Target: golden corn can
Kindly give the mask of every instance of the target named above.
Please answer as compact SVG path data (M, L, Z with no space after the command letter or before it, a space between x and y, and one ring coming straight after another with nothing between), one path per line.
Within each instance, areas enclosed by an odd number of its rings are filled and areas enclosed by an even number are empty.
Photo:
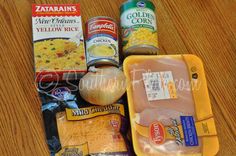
M150 1L146 0L134 0L130 1L130 0L124 3L123 3L121 7L120 6L121 15L122 39L123 39L122 43L124 55L137 54L157 54L158 50L158 42L157 25L155 12L155 8L154 4Z

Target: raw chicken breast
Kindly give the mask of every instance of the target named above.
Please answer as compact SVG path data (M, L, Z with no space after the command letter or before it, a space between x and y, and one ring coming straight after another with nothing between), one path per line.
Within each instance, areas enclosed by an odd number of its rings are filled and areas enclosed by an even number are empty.
M159 121L165 126L173 126L171 119L175 119L180 126L180 116L193 116L195 119L194 101L193 99L190 81L187 67L184 61L180 59L176 59L165 57L166 58L154 59L150 59L147 61L138 62L134 64L130 64L129 67L132 89L134 108L135 114L135 118L134 120L137 124L148 127L155 121ZM167 71L171 71L175 84L177 94L177 98L173 99L168 99L156 100L148 101L147 95L143 78L143 73L152 72L165 72ZM150 138L142 136L137 132L137 139L141 150L148 155L153 155L158 156L167 155L169 156L181 154L201 153L201 140L199 140L199 146L187 147L183 144L184 145L179 145L173 140L166 140L163 144L159 145L155 145L150 143Z
M154 121L158 121L162 123L162 124L166 126L171 126L172 124L172 120L170 119L175 119L180 125L180 116L189 116L193 114L179 112L175 110L171 109L164 108L164 107L159 106L153 109L146 109L139 113L134 114L136 115L135 119L136 123L137 123L143 126L148 126L154 122Z

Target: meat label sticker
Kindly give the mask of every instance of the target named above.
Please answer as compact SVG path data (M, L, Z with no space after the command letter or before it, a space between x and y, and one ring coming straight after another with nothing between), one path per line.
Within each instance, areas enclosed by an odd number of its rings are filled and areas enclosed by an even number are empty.
M198 137L196 129L194 120L192 116L180 116L181 122L183 129L185 144L187 146L197 146L199 145L198 141Z
M160 145L160 144L164 143L165 139L165 129L163 125L159 122L154 122L150 125L149 130L150 136L149 136L152 143L156 145Z
M143 73L143 79L145 87L146 93L149 102L150 101L158 100L171 99L175 99L177 98L177 94L175 85L172 73L171 71L166 71L162 72L153 72Z

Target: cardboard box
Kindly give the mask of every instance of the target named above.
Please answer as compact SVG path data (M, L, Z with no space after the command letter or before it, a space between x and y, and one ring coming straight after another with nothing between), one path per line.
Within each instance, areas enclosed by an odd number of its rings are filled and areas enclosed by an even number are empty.
M80 4L49 4L51 5L43 4L32 4L32 19L34 54L35 67L36 77L36 82L45 81L73 80L77 79L87 71L84 43L81 14L80 8Z

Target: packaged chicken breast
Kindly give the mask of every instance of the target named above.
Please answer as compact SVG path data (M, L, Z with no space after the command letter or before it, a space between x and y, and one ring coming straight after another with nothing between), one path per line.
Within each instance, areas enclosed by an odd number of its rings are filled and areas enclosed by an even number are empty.
M213 115L209 98L205 76L202 62L199 58L193 55L165 55L161 56L131 56L125 59L124 64L124 70L128 83L127 91L131 125L132 131L132 137L135 153L139 156L196 156L214 156L218 152L219 146Z

